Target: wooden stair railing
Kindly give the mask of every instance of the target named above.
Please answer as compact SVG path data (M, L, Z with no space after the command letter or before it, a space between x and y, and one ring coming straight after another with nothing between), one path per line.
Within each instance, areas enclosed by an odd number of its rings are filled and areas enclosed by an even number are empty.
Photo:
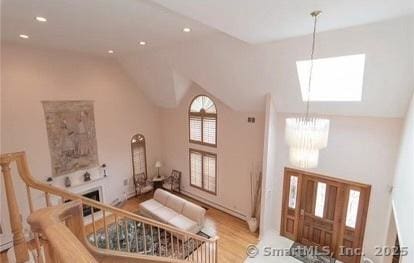
M76 263L91 263L98 262L79 239L75 235L75 233L80 233L84 235L83 227L78 227L83 225L82 205L81 201L77 201L72 201L68 203L53 207L39 209L33 213L28 218L28 222L33 232L41 234L45 236L51 249L48 251L51 255L53 262L72 263L74 260L74 255L76 255Z
M25 152L19 152L0 155L0 163L4 178L12 231L14 236L15 253L17 262L25 262L27 258L27 248L22 231L22 224L19 210L13 187L12 176L10 172L10 164L15 163L20 177L25 184L30 215L38 209L32 199L31 189L39 191L44 195L46 207L51 207L55 205L62 205L69 201L79 200L83 205L92 208L91 221L88 225L84 223L82 214L82 222L77 220L78 227L75 235L99 262L134 262L134 259L140 259L140 262L181 262L179 261L214 263L218 261L218 237L207 238L178 229L169 225L164 224L115 207L104 204L70 192L41 182L32 177L27 164ZM39 245L39 238L38 229L33 228L35 243ZM115 235L115 241L109 239Z

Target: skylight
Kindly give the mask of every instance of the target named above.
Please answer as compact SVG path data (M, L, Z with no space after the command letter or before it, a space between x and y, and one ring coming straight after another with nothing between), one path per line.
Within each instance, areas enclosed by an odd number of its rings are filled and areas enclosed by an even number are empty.
M312 79L311 93L309 99L311 101L362 101L362 93L365 59L365 54L358 54L356 55L352 55L319 59L314 60L314 65ZM301 88L302 98L303 102L308 100L310 60L296 61L298 75Z

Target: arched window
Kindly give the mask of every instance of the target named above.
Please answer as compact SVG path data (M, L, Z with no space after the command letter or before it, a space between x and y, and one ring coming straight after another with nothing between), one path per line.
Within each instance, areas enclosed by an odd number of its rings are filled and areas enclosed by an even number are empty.
M189 132L190 142L200 144L211 146L217 146L217 112L215 104L209 97L204 95L201 95L194 98L190 106L189 113Z

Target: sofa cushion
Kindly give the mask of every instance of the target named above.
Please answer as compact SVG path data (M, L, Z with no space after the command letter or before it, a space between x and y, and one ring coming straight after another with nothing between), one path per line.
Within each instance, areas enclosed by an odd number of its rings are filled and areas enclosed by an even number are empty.
M197 224L202 225L204 224L204 219L206 211L205 209L201 207L190 202L186 202L181 213L183 216L187 217L192 220L196 222Z
M158 208L151 212L156 216L156 217L160 219L160 221L162 221L166 223L168 223L168 221L179 214L173 210L167 207L163 206L159 208Z
M178 228L192 233L196 233L199 231L199 227L197 223L186 217L182 215L177 215L168 221L169 224Z
M170 195L170 196L167 201L166 206L181 214L182 211L185 203L186 201L181 198L174 195Z
M148 211L153 211L158 208L162 207L163 205L154 199L150 199L148 200L143 202L139 204L140 207Z
M154 196L153 198L160 203L164 205L166 205L167 202L171 195L171 194L166 191L165 191L161 189L157 189L154 194Z

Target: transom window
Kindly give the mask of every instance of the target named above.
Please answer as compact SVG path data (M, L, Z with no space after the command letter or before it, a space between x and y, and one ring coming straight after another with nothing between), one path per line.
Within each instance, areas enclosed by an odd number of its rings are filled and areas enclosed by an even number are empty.
M190 161L190 185L192 186L211 193L216 195L216 177L217 157L215 154L201 151L193 149L190 149L189 155Z
M200 144L212 146L217 146L217 113L215 104L209 97L204 95L201 95L194 98L190 106L189 115L189 126L190 142Z

